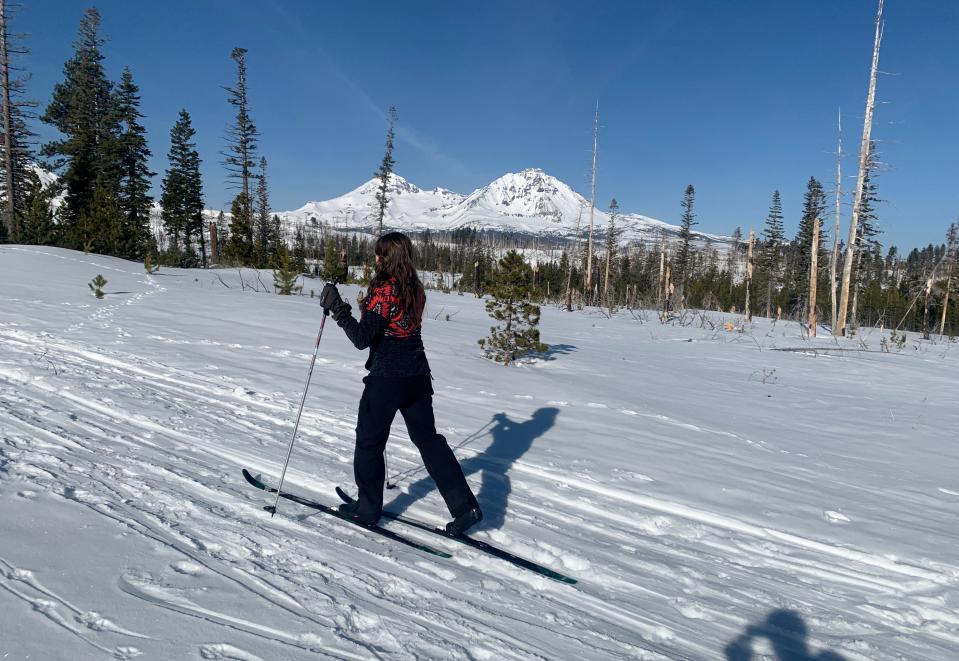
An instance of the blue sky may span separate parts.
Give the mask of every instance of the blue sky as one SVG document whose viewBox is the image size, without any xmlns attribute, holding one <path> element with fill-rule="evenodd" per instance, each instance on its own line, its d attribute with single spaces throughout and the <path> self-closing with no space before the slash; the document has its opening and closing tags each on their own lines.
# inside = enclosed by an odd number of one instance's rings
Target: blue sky
<svg viewBox="0 0 959 661">
<path fill-rule="evenodd" d="M 587 2 L 343 2 L 222 0 L 145 2 L 106 0 L 96 4 L 102 15 L 107 72 L 115 80 L 128 64 L 141 88 L 155 171 L 164 172 L 171 128 L 181 107 L 191 112 L 197 130 L 208 207 L 226 208 L 231 197 L 219 160 L 231 111 L 221 86 L 232 84 L 236 69 L 228 54 L 235 45 L 247 48 L 252 116 L 262 134 L 261 153 L 268 158 L 273 207 L 285 210 L 345 193 L 371 177 L 382 157 L 386 108 L 398 106 L 397 172 L 422 188 L 439 186 L 467 193 L 509 171 L 538 166 L 588 195 L 592 118 L 597 99 L 601 118 L 597 205 L 603 207 L 615 196 L 621 208 L 678 224 L 683 189 L 693 183 L 700 230 L 728 234 L 736 226 L 761 228 L 773 189 L 781 190 L 788 231 L 794 232 L 807 179 L 814 175 L 831 191 L 835 182 L 836 112 L 842 107 L 847 151 L 843 172 L 854 175 L 868 78 L 876 0 Z M 886 169 L 878 179 L 883 244 L 909 248 L 943 240 L 947 225 L 959 216 L 959 126 L 959 45 L 959 3 L 928 0 L 887 0 L 875 130 Z M 45 107 L 70 55 L 85 2 L 38 0 L 21 7 L 12 24 L 33 51 L 21 62 L 31 72 L 30 95 Z M 37 125 L 43 139 L 52 137 L 47 127 Z"/>
</svg>

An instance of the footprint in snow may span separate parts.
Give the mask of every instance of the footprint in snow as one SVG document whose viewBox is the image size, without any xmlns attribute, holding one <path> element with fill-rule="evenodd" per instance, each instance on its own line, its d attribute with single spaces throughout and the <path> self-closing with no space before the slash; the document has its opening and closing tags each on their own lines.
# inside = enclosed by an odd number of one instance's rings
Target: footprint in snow
<svg viewBox="0 0 959 661">
<path fill-rule="evenodd" d="M 841 513 L 836 511 L 826 510 L 823 514 L 827 520 L 831 523 L 839 523 L 837 524 L 848 523 L 852 521 L 848 517 Z"/>
<path fill-rule="evenodd" d="M 592 402 L 588 402 L 587 405 L 588 407 L 593 408 L 605 409 L 609 407 L 605 404 Z"/>
<path fill-rule="evenodd" d="M 172 569 L 178 573 L 191 576 L 195 576 L 199 574 L 201 570 L 201 566 L 195 563 L 187 561 L 179 561 L 170 565 Z"/>
<path fill-rule="evenodd" d="M 201 645 L 199 651 L 201 658 L 211 660 L 227 659 L 239 661 L 262 661 L 262 658 L 227 643 L 217 643 L 215 644 L 207 644 Z"/>
<path fill-rule="evenodd" d="M 569 406 L 568 402 L 564 401 L 558 401 L 555 400 L 547 402 L 547 403 L 552 406 L 566 407 Z"/>
<path fill-rule="evenodd" d="M 533 399 L 533 397 L 529 395 L 515 394 L 514 393 L 513 397 L 519 399 L 529 400 Z"/>
</svg>

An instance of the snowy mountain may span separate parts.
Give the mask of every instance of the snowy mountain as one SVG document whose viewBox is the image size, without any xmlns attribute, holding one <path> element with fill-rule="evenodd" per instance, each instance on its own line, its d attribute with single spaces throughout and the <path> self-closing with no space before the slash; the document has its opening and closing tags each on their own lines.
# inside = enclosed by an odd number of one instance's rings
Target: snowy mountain
<svg viewBox="0 0 959 661">
<path fill-rule="evenodd" d="M 589 201 L 565 183 L 538 168 L 530 168 L 517 173 L 508 173 L 467 195 L 442 188 L 423 189 L 394 173 L 389 180 L 388 191 L 389 202 L 385 220 L 386 228 L 412 232 L 439 232 L 470 228 L 488 232 L 565 241 L 587 237 L 589 221 Z M 337 230 L 371 233 L 375 230 L 375 198 L 380 182 L 374 178 L 348 193 L 329 200 L 308 202 L 294 211 L 275 211 L 291 236 L 296 227 L 327 225 Z M 651 246 L 663 240 L 674 241 L 679 237 L 679 226 L 636 213 L 620 213 L 617 218 L 621 244 L 641 242 Z M 722 253 L 727 249 L 731 237 L 693 232 L 693 242 L 700 247 L 708 243 Z M 593 215 L 595 241 L 602 243 L 609 220 L 608 214 L 596 208 Z M 155 201 L 151 215 L 154 232 L 162 232 L 161 208 Z M 56 175 L 35 167 L 45 185 L 55 180 Z M 209 208 L 205 213 L 208 220 L 215 220 L 221 211 Z M 62 203 L 62 194 L 54 202 L 54 207 Z M 230 218 L 229 211 L 223 210 L 224 216 Z"/>
<path fill-rule="evenodd" d="M 467 227 L 489 232 L 567 240 L 586 236 L 589 220 L 589 201 L 563 182 L 540 169 L 530 168 L 517 173 L 509 173 L 467 195 L 440 188 L 423 190 L 397 174 L 392 175 L 388 187 L 389 201 L 385 221 L 387 228 L 413 232 L 458 230 Z M 295 210 L 277 213 L 287 226 L 327 224 L 341 230 L 373 232 L 375 219 L 375 197 L 380 180 L 371 179 L 353 191 L 327 201 L 312 201 Z M 678 238 L 680 227 L 639 214 L 623 213 L 616 218 L 623 243 L 643 242 L 649 244 Z M 709 241 L 722 251 L 730 237 L 694 232 L 694 240 L 699 246 Z M 594 213 L 594 239 L 604 237 L 609 218 L 606 213 L 597 209 Z"/>
</svg>

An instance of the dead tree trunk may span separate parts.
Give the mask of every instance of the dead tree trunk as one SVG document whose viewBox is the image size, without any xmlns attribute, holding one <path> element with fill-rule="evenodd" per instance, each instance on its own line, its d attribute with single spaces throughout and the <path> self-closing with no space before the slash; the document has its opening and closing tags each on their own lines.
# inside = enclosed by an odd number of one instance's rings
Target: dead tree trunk
<svg viewBox="0 0 959 661">
<path fill-rule="evenodd" d="M 830 321 L 832 330 L 837 328 L 837 302 L 836 297 L 838 284 L 837 274 L 841 212 L 841 170 L 842 148 L 841 109 L 838 118 L 838 138 L 835 203 L 835 218 L 832 253 L 830 260 L 830 294 L 831 314 Z"/>
<path fill-rule="evenodd" d="M 940 336 L 944 336 L 944 332 L 947 315 L 949 296 L 950 296 L 951 284 L 952 279 L 951 275 L 947 278 L 943 301 L 943 306 L 939 332 Z"/>
<path fill-rule="evenodd" d="M 585 290 L 591 298 L 592 292 L 592 265 L 593 243 L 593 236 L 595 201 L 596 177 L 598 142 L 598 102 L 597 100 L 594 124 L 594 139 L 592 163 L 590 215 L 588 238 L 588 248 L 586 282 Z"/>
<path fill-rule="evenodd" d="M 816 218 L 814 222 L 811 251 L 810 281 L 809 286 L 809 331 L 810 337 L 816 337 L 817 331 L 816 300 L 817 296 L 818 270 L 819 239 L 820 233 L 820 219 Z"/>
<path fill-rule="evenodd" d="M 218 236 L 218 230 L 216 222 L 211 221 L 209 224 L 210 241 L 211 261 L 214 264 L 219 264 Z"/>
<path fill-rule="evenodd" d="M 571 281 L 573 269 L 575 263 L 575 259 L 579 257 L 578 250 L 572 250 L 568 258 L 569 265 L 568 270 L 566 297 L 566 303 L 567 311 L 572 311 L 572 296 Z M 572 246 L 577 249 L 581 244 L 580 237 L 580 227 L 582 216 L 582 205 L 580 208 L 576 228 L 576 241 Z"/>
<path fill-rule="evenodd" d="M 947 316 L 948 304 L 951 289 L 952 277 L 956 270 L 959 246 L 959 224 L 954 223 L 950 226 L 947 238 L 947 276 L 943 300 L 943 306 L 939 332 L 940 336 L 944 335 L 945 324 Z"/>
<path fill-rule="evenodd" d="M 745 318 L 747 323 L 751 323 L 752 319 L 751 294 L 752 281 L 754 265 L 754 256 L 755 230 L 750 230 L 748 245 L 746 272 Z"/>
<path fill-rule="evenodd" d="M 7 18 L 5 0 L 0 0 L 0 84 L 2 88 L 3 153 L 3 165 L 5 181 L 4 191 L 5 201 L 3 212 L 3 221 L 6 227 L 8 240 L 12 240 L 14 232 L 14 217 L 16 201 L 15 197 L 14 172 L 12 150 L 12 133 L 13 127 L 11 105 L 9 65 L 9 51 Z"/>
<path fill-rule="evenodd" d="M 875 35 L 869 85 L 860 151 L 859 168 L 846 255 L 843 267 L 843 277 L 838 322 L 833 328 L 834 335 L 845 335 L 852 271 L 856 247 L 857 228 L 863 192 L 864 182 L 868 166 L 875 98 L 875 93 L 879 56 L 879 52 L 882 35 L 882 18 L 883 0 L 879 0 L 878 10 L 875 21 Z"/>
<path fill-rule="evenodd" d="M 663 245 L 660 252 L 660 261 L 658 282 L 659 298 L 658 304 L 662 306 L 664 302 L 665 290 L 665 283 L 664 279 L 665 269 L 665 246 Z"/>
</svg>

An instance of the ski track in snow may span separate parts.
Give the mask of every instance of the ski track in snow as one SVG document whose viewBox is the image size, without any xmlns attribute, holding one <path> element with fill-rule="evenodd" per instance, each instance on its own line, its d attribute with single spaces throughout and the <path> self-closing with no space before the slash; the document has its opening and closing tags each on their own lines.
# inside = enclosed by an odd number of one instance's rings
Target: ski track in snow
<svg viewBox="0 0 959 661">
<path fill-rule="evenodd" d="M 246 335 L 217 340 L 158 329 L 138 310 L 184 304 L 183 281 L 165 287 L 125 262 L 62 251 L 11 248 L 34 261 L 51 258 L 109 272 L 130 293 L 121 304 L 87 298 L 64 326 L 32 324 L 0 312 L 0 495 L 16 496 L 24 509 L 53 503 L 82 508 L 163 550 L 165 559 L 117 567 L 112 581 L 124 606 L 82 603 L 81 592 L 64 596 L 44 586 L 44 569 L 0 557 L 0 590 L 44 620 L 84 643 L 91 657 L 131 658 L 160 649 L 207 659 L 423 657 L 533 659 L 571 658 L 713 658 L 769 607 L 792 608 L 808 614 L 809 644 L 854 659 L 907 657 L 946 658 L 959 646 L 958 566 L 938 558 L 908 557 L 802 533 L 668 494 L 668 479 L 612 461 L 603 473 L 588 453 L 560 452 L 549 445 L 516 458 L 487 452 L 492 433 L 479 425 L 447 433 L 473 484 L 494 485 L 508 497 L 508 522 L 475 535 L 579 579 L 578 586 L 562 585 L 456 545 L 453 560 L 439 560 L 368 536 L 335 520 L 285 503 L 275 519 L 263 514 L 264 496 L 242 482 L 240 468 L 277 477 L 295 417 L 296 389 L 310 355 Z M 484 420 L 493 411 L 561 410 L 560 418 L 682 441 L 691 450 L 733 461 L 784 461 L 781 446 L 681 416 L 682 406 L 663 413 L 634 399 L 597 400 L 600 393 L 567 387 L 554 393 L 512 392 L 496 381 L 462 380 L 443 388 L 443 405 L 471 420 Z M 334 485 L 349 481 L 356 389 L 307 406 L 286 487 L 330 502 Z M 440 523 L 446 514 L 435 493 L 418 483 L 425 473 L 402 425 L 396 424 L 389 450 L 391 474 L 402 477 L 397 498 L 417 498 L 418 518 Z M 325 381 L 357 382 L 356 364 L 330 351 L 322 361 Z M 140 632 L 123 621 L 125 608 L 150 608 L 167 618 L 167 627 Z M 835 506 L 818 510 L 819 519 L 838 534 L 857 525 L 859 518 Z M 199 628 L 174 647 L 155 647 L 166 628 Z M 284 372 L 275 381 L 284 391 L 250 385 L 266 368 Z M 798 477 L 815 468 L 807 453 L 792 452 Z"/>
</svg>

